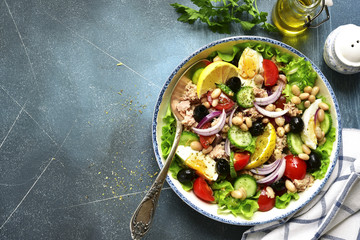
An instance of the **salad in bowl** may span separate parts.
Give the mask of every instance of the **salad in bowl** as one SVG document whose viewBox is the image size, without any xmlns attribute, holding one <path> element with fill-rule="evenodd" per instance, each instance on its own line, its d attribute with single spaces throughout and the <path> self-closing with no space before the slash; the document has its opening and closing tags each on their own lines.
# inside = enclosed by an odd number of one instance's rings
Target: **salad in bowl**
<svg viewBox="0 0 360 240">
<path fill-rule="evenodd" d="M 285 217 L 305 206 L 320 190 L 333 170 L 336 160 L 339 138 L 339 116 L 336 100 L 326 79 L 321 73 L 305 56 L 288 46 L 271 39 L 263 38 L 240 37 L 227 39 L 206 46 L 184 62 L 184 65 L 206 57 L 206 66 L 193 70 L 176 109 L 182 116 L 183 131 L 169 173 L 168 182 L 183 200 L 200 212 L 214 219 L 232 224 L 249 225 L 268 222 Z M 155 151 L 164 160 L 169 153 L 174 139 L 176 125 L 174 116 L 170 109 L 166 91 L 170 86 L 165 85 L 159 101 L 161 111 L 155 111 L 156 124 Z M 170 85 L 185 66 L 180 66 L 169 80 Z"/>
</svg>

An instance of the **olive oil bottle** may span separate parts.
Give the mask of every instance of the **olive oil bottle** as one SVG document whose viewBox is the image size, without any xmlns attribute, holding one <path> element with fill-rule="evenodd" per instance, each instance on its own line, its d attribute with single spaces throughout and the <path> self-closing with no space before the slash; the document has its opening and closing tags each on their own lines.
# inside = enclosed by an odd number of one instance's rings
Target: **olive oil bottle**
<svg viewBox="0 0 360 240">
<path fill-rule="evenodd" d="M 308 26 L 306 24 L 310 16 L 312 18 L 316 13 L 317 8 L 320 6 L 321 0 L 278 0 L 273 10 L 272 15 L 272 19 L 276 27 L 286 36 L 294 36 L 302 33 L 306 30 Z"/>
</svg>

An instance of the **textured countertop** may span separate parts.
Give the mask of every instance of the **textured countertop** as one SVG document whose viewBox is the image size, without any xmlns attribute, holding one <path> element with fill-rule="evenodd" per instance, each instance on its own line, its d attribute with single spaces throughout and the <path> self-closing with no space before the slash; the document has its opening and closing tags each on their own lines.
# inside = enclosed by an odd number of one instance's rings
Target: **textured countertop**
<svg viewBox="0 0 360 240">
<path fill-rule="evenodd" d="M 235 26 L 231 35 L 213 33 L 201 24 L 189 25 L 177 21 L 178 15 L 169 4 L 176 2 L 188 5 L 190 1 L 78 0 L 50 0 L 44 1 L 0 0 L 0 239 L 130 239 L 129 222 L 132 214 L 159 171 L 153 152 L 151 137 L 152 116 L 157 97 L 163 84 L 177 65 L 187 56 L 205 44 L 224 37 L 247 34 L 270 37 L 287 43 L 304 53 L 319 67 L 331 83 L 339 103 L 344 128 L 360 128 L 360 74 L 343 76 L 327 67 L 322 58 L 322 49 L 326 38 L 330 32 L 340 25 L 351 23 L 360 25 L 357 0 L 336 1 L 330 9 L 331 19 L 318 28 L 309 30 L 305 36 L 293 39 L 284 38 L 278 34 L 268 34 L 259 28 L 245 34 L 239 26 Z M 165 183 L 159 202 L 153 225 L 145 239 L 239 239 L 246 227 L 226 225 L 204 217 L 183 203 Z M 259 9 L 270 12 L 276 0 L 266 1 L 257 0 Z"/>
</svg>

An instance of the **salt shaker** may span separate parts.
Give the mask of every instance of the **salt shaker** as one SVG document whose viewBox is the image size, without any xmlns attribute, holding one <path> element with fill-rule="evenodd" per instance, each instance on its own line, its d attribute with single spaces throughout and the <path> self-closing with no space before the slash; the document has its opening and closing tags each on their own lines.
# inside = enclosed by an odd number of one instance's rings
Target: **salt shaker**
<svg viewBox="0 0 360 240">
<path fill-rule="evenodd" d="M 338 72 L 344 74 L 352 74 L 360 72 L 360 27 L 356 25 L 352 24 L 347 24 L 339 27 L 330 33 L 325 42 L 323 56 L 326 63 L 329 67 Z"/>
</svg>

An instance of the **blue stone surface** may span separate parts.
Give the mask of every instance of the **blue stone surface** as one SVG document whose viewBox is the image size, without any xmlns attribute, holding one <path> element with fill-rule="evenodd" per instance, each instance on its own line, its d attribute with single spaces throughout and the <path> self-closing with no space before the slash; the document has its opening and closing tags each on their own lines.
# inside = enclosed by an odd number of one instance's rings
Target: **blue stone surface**
<svg viewBox="0 0 360 240">
<path fill-rule="evenodd" d="M 16 0 L 0 0 L 0 239 L 130 239 L 129 222 L 134 211 L 159 172 L 159 168 L 156 162 L 151 137 L 151 129 L 154 109 L 157 98 L 164 83 L 178 64 L 189 55 L 206 44 L 224 37 L 240 35 L 255 35 L 268 37 L 287 43 L 300 51 L 315 63 L 329 80 L 339 102 L 343 128 L 360 128 L 360 74 L 342 75 L 330 69 L 325 63 L 322 56 L 324 43 L 331 31 L 341 25 L 350 23 L 360 25 L 360 18 L 357 7 L 357 0 L 336 1 L 330 9 L 331 19 L 316 29 L 309 29 L 305 35 L 297 38 L 287 38 L 275 33 L 268 33 L 258 28 L 246 33 L 239 26 L 233 25 L 232 34 L 213 33 L 200 23 L 190 25 L 176 21 L 179 16 L 169 4 L 176 2 L 191 6 L 190 1 L 76 0 Z M 247 227 L 233 226 L 209 219 L 190 208 L 165 183 L 152 227 L 144 239 L 239 239 Z M 270 13 L 276 0 L 258 1 L 258 8 Z"/>
</svg>

